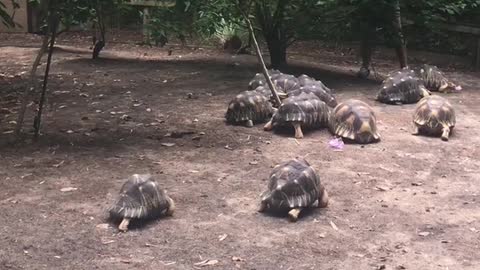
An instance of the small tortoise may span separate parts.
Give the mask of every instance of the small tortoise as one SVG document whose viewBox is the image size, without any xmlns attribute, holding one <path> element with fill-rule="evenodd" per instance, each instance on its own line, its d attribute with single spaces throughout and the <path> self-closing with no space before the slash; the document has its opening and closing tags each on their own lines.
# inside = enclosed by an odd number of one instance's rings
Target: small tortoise
<svg viewBox="0 0 480 270">
<path fill-rule="evenodd" d="M 296 90 L 292 91 L 288 93 L 288 96 L 297 96 L 303 93 L 312 93 L 317 96 L 320 100 L 324 101 L 328 106 L 334 108 L 337 104 L 336 98 L 329 92 L 328 92 L 323 88 L 319 88 L 315 86 L 317 85 L 305 85 L 307 86 L 303 86 Z"/>
<path fill-rule="evenodd" d="M 302 158 L 298 158 L 281 163 L 273 169 L 269 179 L 268 190 L 261 194 L 261 202 L 259 212 L 263 212 L 269 210 L 277 212 L 288 211 L 289 219 L 294 222 L 297 221 L 299 215 L 304 208 L 315 206 L 320 207 L 327 207 L 328 203 L 328 194 L 321 182 L 319 176 L 306 160 Z"/>
<path fill-rule="evenodd" d="M 416 76 L 414 71 L 409 69 L 402 69 L 384 80 L 382 88 L 377 95 L 376 99 L 382 103 L 391 104 L 409 104 L 418 102 L 421 98 L 429 95 L 430 94 L 423 84 L 421 80 Z"/>
<path fill-rule="evenodd" d="M 256 74 L 253 79 L 249 82 L 248 88 L 249 90 L 253 90 L 257 88 L 259 86 L 265 86 L 267 85 L 265 77 L 262 73 L 256 73 Z M 273 69 L 269 70 L 268 71 L 269 75 L 272 81 L 276 76 L 278 76 L 282 74 L 280 71 Z"/>
<path fill-rule="evenodd" d="M 333 111 L 330 121 L 330 130 L 335 135 L 361 144 L 365 144 L 380 141 L 380 136 L 377 130 L 376 123 L 376 117 L 371 107 L 364 102 L 359 100 L 351 99 L 337 105 Z"/>
<path fill-rule="evenodd" d="M 254 123 L 265 122 L 272 116 L 273 112 L 273 108 L 269 100 L 264 94 L 259 91 L 245 91 L 240 93 L 230 102 L 225 116 L 228 123 L 235 124 L 241 123 L 248 127 L 252 127 Z"/>
<path fill-rule="evenodd" d="M 295 76 L 287 74 L 281 74 L 272 78 L 272 82 L 273 82 L 277 90 L 278 91 L 287 93 L 295 90 L 300 88 L 300 84 L 298 80 Z"/>
<path fill-rule="evenodd" d="M 111 217 L 115 218 L 119 218 L 123 219 L 118 228 L 121 231 L 127 231 L 131 219 L 147 219 L 157 217 L 163 214 L 164 215 L 171 216 L 175 209 L 174 201 L 167 195 L 166 191 L 160 188 L 157 182 L 153 179 L 151 175 L 147 174 L 142 175 L 134 174 L 121 188 L 119 197 L 113 206 L 109 210 Z"/>
<path fill-rule="evenodd" d="M 275 113 L 269 122 L 264 126 L 264 130 L 271 130 L 280 127 L 288 127 L 293 126 L 295 130 L 295 138 L 303 138 L 302 128 L 319 128 L 328 126 L 329 112 L 328 106 L 315 95 L 312 93 L 301 93 L 300 95 L 287 98 Z"/>
<path fill-rule="evenodd" d="M 413 121 L 415 125 L 413 134 L 441 135 L 441 140 L 448 141 L 451 130 L 454 128 L 456 121 L 455 111 L 450 103 L 446 98 L 435 95 L 424 98 L 418 102 L 413 117 Z"/>
<path fill-rule="evenodd" d="M 447 78 L 444 73 L 439 70 L 438 67 L 424 64 L 417 70 L 417 74 L 422 81 L 426 88 L 431 91 L 448 92 L 453 91 L 457 91 L 461 90 L 461 86 L 458 86 Z"/>
</svg>

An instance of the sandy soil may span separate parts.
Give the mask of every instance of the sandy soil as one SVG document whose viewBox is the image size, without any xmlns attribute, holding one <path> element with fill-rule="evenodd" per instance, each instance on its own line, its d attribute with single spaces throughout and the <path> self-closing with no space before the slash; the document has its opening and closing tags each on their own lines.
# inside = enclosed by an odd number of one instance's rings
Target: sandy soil
<svg viewBox="0 0 480 270">
<path fill-rule="evenodd" d="M 34 104 L 30 104 L 25 127 L 27 141 L 15 144 L 11 143 L 19 96 L 27 77 L 22 71 L 27 71 L 34 55 L 38 37 L 8 35 L 0 43 L 0 143 L 0 269 L 368 269 L 480 269 L 480 137 L 480 109 L 479 74 L 463 70 L 452 70 L 447 74 L 464 85 L 464 92 L 447 95 L 457 110 L 457 126 L 451 140 L 446 143 L 437 138 L 410 136 L 413 105 L 389 106 L 376 103 L 373 99 L 379 84 L 323 69 L 293 66 L 290 72 L 314 75 L 336 91 L 338 100 L 357 98 L 372 104 L 378 116 L 382 142 L 365 146 L 347 145 L 343 152 L 332 151 L 327 145 L 332 136 L 325 130 L 309 132 L 304 139 L 297 141 L 288 136 L 263 131 L 261 125 L 250 128 L 225 125 L 223 117 L 229 100 L 238 92 L 243 90 L 256 71 L 255 58 L 251 56 L 230 56 L 206 49 L 176 49 L 170 57 L 167 49 L 137 47 L 124 45 L 105 51 L 106 60 L 92 61 L 86 53 L 57 51 L 54 60 L 42 136 L 36 144 L 30 141 Z M 284 218 L 257 213 L 259 195 L 266 187 L 268 175 L 275 164 L 297 156 L 304 156 L 318 171 L 331 197 L 331 205 L 326 209 L 316 209 L 307 213 L 295 224 Z M 128 233 L 117 233 L 116 224 L 108 223 L 106 211 L 125 179 L 132 173 L 152 173 L 177 203 L 175 216 L 135 225 Z M 352 68 L 354 57 L 318 50 L 318 56 L 301 57 L 296 54 L 295 59 Z M 178 138 L 164 137 L 173 131 L 193 132 Z M 379 66 L 387 68 L 395 65 L 385 59 Z M 212 265 L 201 267 L 195 264 L 209 259 Z M 62 45 L 85 46 L 66 42 Z M 161 143 L 175 143 L 170 148 Z"/>
</svg>

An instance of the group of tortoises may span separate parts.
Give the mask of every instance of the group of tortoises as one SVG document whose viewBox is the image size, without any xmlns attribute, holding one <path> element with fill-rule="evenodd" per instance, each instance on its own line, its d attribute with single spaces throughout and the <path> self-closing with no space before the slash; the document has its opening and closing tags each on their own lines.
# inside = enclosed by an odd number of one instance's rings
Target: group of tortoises
<svg viewBox="0 0 480 270">
<path fill-rule="evenodd" d="M 272 106 L 272 93 L 266 86 L 265 76 L 257 74 L 249 84 L 249 90 L 240 93 L 230 102 L 226 115 L 227 123 L 240 124 L 250 127 L 258 123 L 267 122 L 263 129 L 268 130 L 284 127 L 294 128 L 296 138 L 303 138 L 303 129 L 310 129 L 328 127 L 334 135 L 350 141 L 364 144 L 380 141 L 380 136 L 377 130 L 375 114 L 370 106 L 361 100 L 350 99 L 338 104 L 331 90 L 321 82 L 305 75 L 297 77 L 282 73 L 276 70 L 270 70 L 271 78 L 283 100 L 282 104 L 277 109 Z M 445 92 L 459 87 L 452 83 L 434 66 L 424 65 L 417 70 L 403 69 L 393 73 L 384 81 L 376 99 L 380 102 L 391 104 L 417 103 L 413 116 L 415 127 L 414 134 L 440 135 L 443 140 L 447 140 L 452 129 L 455 125 L 455 112 L 448 100 L 438 95 L 431 95 L 431 91 Z M 259 211 L 275 211 L 288 212 L 289 220 L 296 221 L 303 208 L 314 207 L 326 207 L 328 203 L 328 194 L 314 168 L 303 158 L 295 158 L 279 164 L 271 172 L 267 189 L 261 196 Z M 127 231 L 130 219 L 140 219 L 156 217 L 163 215 L 172 215 L 175 209 L 175 203 L 150 175 L 134 175 L 122 186 L 118 199 L 110 209 L 111 217 L 122 219 L 118 230 Z"/>
</svg>

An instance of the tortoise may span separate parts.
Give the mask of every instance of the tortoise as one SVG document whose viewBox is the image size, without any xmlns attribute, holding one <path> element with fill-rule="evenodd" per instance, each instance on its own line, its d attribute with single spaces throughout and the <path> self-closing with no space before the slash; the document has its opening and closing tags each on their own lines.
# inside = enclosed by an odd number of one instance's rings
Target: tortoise
<svg viewBox="0 0 480 270">
<path fill-rule="evenodd" d="M 337 104 L 336 98 L 329 92 L 328 92 L 323 88 L 319 88 L 315 86 L 317 85 L 305 85 L 307 86 L 303 86 L 296 90 L 292 91 L 288 93 L 288 96 L 297 96 L 301 94 L 302 93 L 312 93 L 317 96 L 320 100 L 324 101 L 328 106 L 334 108 Z"/>
<path fill-rule="evenodd" d="M 430 95 L 429 91 L 425 87 L 422 82 L 415 74 L 414 70 L 407 69 L 403 69 L 391 75 L 387 79 L 383 81 L 383 85 L 376 97 L 377 101 L 388 104 L 409 104 L 418 102 L 421 98 Z"/>
<path fill-rule="evenodd" d="M 372 109 L 369 105 L 362 101 L 354 99 L 349 99 L 337 105 L 331 115 L 329 126 L 331 131 L 334 135 L 357 143 L 364 144 L 380 141 L 380 136 L 377 130 L 376 121 L 376 117 Z"/>
<path fill-rule="evenodd" d="M 263 128 L 267 131 L 281 127 L 288 127 L 293 126 L 295 130 L 295 138 L 303 138 L 302 128 L 319 128 L 328 126 L 329 112 L 328 106 L 315 95 L 312 93 L 300 93 L 299 95 L 286 98 L 283 103 L 274 114 L 270 121 Z"/>
<path fill-rule="evenodd" d="M 454 108 L 448 100 L 438 95 L 433 95 L 424 98 L 417 103 L 413 116 L 414 128 L 414 135 L 422 134 L 433 135 L 441 135 L 441 139 L 444 141 L 448 141 L 450 133 L 453 129 L 456 122 L 456 118 Z"/>
<path fill-rule="evenodd" d="M 329 88 L 321 81 L 320 81 L 308 76 L 309 75 L 302 74 L 297 78 L 301 87 L 304 87 L 309 86 L 315 88 L 320 88 L 330 94 L 333 94 L 333 91 Z"/>
<path fill-rule="evenodd" d="M 243 124 L 248 127 L 252 127 L 255 123 L 264 122 L 272 116 L 273 112 L 273 108 L 268 98 L 264 94 L 259 91 L 243 91 L 236 96 L 229 104 L 227 111 L 225 115 L 227 122 L 233 124 Z"/>
<path fill-rule="evenodd" d="M 461 90 L 461 86 L 458 86 L 447 78 L 444 74 L 438 67 L 430 65 L 425 64 L 417 69 L 417 75 L 423 82 L 426 88 L 431 91 L 448 92 L 453 91 L 457 91 Z"/>
<path fill-rule="evenodd" d="M 253 90 L 257 88 L 259 86 L 263 86 L 267 85 L 265 77 L 262 73 L 256 73 L 254 77 L 249 83 L 248 88 L 249 90 Z M 268 70 L 269 75 L 272 80 L 277 76 L 281 75 L 282 74 L 279 70 L 271 69 L 272 70 Z"/>
<path fill-rule="evenodd" d="M 123 184 L 118 198 L 115 203 L 109 209 L 110 216 L 113 218 L 119 218 L 123 219 L 118 228 L 121 231 L 127 231 L 131 219 L 147 219 L 157 217 L 161 215 L 171 216 L 175 209 L 174 201 L 167 195 L 166 191 L 160 188 L 158 183 L 153 178 L 150 174 L 134 174 Z"/>
<path fill-rule="evenodd" d="M 280 74 L 272 77 L 272 81 L 277 89 L 277 91 L 282 92 L 289 93 L 287 92 L 293 91 L 299 88 L 300 88 L 300 84 L 298 80 L 295 76 L 287 74 Z"/>
<path fill-rule="evenodd" d="M 261 202 L 258 212 L 270 211 L 279 212 L 288 211 L 289 218 L 293 222 L 297 221 L 299 215 L 304 208 L 315 206 L 323 208 L 328 206 L 329 199 L 327 191 L 321 183 L 318 175 L 312 166 L 303 158 L 298 158 L 289 160 L 275 166 L 269 178 L 268 190 L 261 194 Z"/>
</svg>

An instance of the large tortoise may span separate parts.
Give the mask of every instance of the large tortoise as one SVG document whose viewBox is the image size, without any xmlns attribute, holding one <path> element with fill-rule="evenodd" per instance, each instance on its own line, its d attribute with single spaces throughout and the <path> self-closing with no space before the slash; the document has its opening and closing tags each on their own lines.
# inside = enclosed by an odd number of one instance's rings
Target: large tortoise
<svg viewBox="0 0 480 270">
<path fill-rule="evenodd" d="M 329 124 L 330 130 L 334 135 L 357 143 L 364 144 L 380 141 L 380 136 L 377 130 L 375 113 L 369 105 L 362 101 L 353 99 L 349 99 L 337 105 L 331 114 L 330 122 Z"/>
<path fill-rule="evenodd" d="M 313 88 L 320 88 L 330 94 L 333 94 L 333 91 L 329 88 L 321 81 L 315 79 L 307 75 L 303 74 L 297 78 L 299 83 L 301 87 L 304 87 L 309 86 Z"/>
<path fill-rule="evenodd" d="M 118 228 L 121 231 L 127 231 L 131 219 L 146 219 L 158 217 L 161 215 L 166 215 L 171 216 L 175 210 L 175 206 L 174 202 L 152 177 L 150 174 L 135 174 L 127 180 L 122 187 L 118 198 L 114 204 L 108 209 L 112 218 L 123 219 Z"/>
<path fill-rule="evenodd" d="M 392 74 L 385 80 L 383 82 L 382 88 L 377 95 L 376 99 L 380 102 L 388 104 L 409 104 L 418 102 L 421 98 L 430 95 L 429 91 L 425 87 L 420 79 L 415 74 L 414 70 L 406 69 L 406 68 Z"/>
<path fill-rule="evenodd" d="M 274 114 L 270 121 L 264 126 L 264 130 L 270 130 L 282 127 L 294 127 L 295 131 L 295 138 L 303 138 L 303 133 L 302 128 L 314 129 L 315 128 L 328 127 L 329 109 L 325 102 L 321 101 L 317 96 L 312 93 L 300 93 L 299 95 L 286 98 L 283 103 Z"/>
<path fill-rule="evenodd" d="M 415 126 L 414 135 L 421 134 L 434 135 L 441 135 L 441 140 L 448 141 L 450 133 L 456 124 L 456 118 L 454 109 L 448 100 L 440 96 L 433 95 L 424 98 L 417 103 L 413 117 L 413 121 Z"/>
<path fill-rule="evenodd" d="M 334 108 L 337 104 L 336 98 L 331 93 L 326 91 L 324 88 L 318 87 L 315 85 L 308 85 L 300 87 L 300 88 L 293 91 L 287 93 L 288 97 L 301 95 L 303 93 L 311 93 L 318 97 L 318 98 L 324 102 L 330 107 Z"/>
<path fill-rule="evenodd" d="M 253 90 L 260 86 L 265 86 L 267 85 L 265 76 L 261 73 L 256 73 L 254 77 L 249 83 L 248 88 L 249 90 Z M 271 80 L 273 80 L 278 76 L 282 75 L 282 74 L 279 70 L 271 69 L 272 70 L 268 70 L 269 75 Z"/>
<path fill-rule="evenodd" d="M 319 176 L 306 160 L 302 158 L 297 158 L 282 163 L 276 166 L 273 170 L 269 179 L 268 190 L 261 194 L 261 204 L 258 212 L 263 212 L 267 210 L 278 212 L 287 211 L 291 221 L 296 221 L 302 209 L 313 206 L 324 207 L 328 206 L 328 194 L 321 182 Z"/>
<path fill-rule="evenodd" d="M 259 123 L 267 121 L 271 117 L 273 113 L 273 108 L 269 100 L 265 94 L 259 91 L 244 91 L 235 96 L 229 104 L 227 111 L 225 115 L 227 122 L 231 124 L 242 124 L 248 127 L 252 127 L 255 123 Z"/>
<path fill-rule="evenodd" d="M 419 68 L 417 70 L 417 75 L 422 81 L 426 88 L 431 91 L 448 92 L 461 90 L 461 87 L 450 81 L 438 67 L 431 65 L 424 64 Z"/>
</svg>

